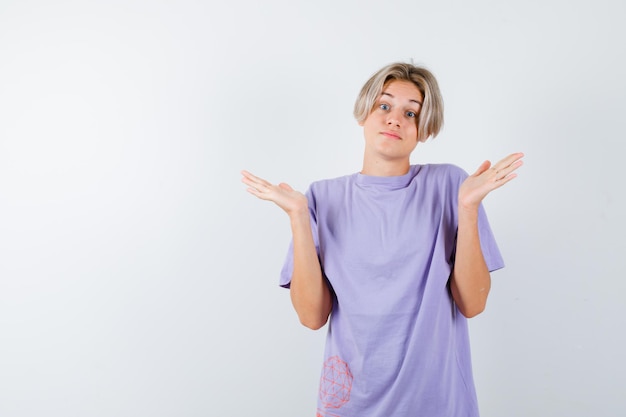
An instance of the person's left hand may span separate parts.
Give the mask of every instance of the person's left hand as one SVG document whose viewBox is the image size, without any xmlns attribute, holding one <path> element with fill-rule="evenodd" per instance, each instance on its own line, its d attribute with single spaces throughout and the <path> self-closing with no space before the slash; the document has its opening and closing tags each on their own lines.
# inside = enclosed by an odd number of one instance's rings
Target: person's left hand
<svg viewBox="0 0 626 417">
<path fill-rule="evenodd" d="M 524 155 L 520 152 L 511 154 L 498 162 L 492 165 L 490 161 L 483 162 L 474 174 L 470 175 L 460 186 L 458 197 L 460 206 L 469 209 L 478 207 L 478 206 L 488 193 L 504 185 L 516 177 L 517 175 L 514 171 L 524 163 L 521 159 Z"/>
</svg>

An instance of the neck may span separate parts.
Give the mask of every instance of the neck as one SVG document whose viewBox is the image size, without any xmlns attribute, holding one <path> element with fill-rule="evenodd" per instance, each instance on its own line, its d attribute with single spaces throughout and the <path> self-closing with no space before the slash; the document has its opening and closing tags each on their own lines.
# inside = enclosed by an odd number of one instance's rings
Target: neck
<svg viewBox="0 0 626 417">
<path fill-rule="evenodd" d="M 399 160 L 390 160 L 378 159 L 370 160 L 365 156 L 361 174 L 365 175 L 386 177 L 393 176 L 399 176 L 407 174 L 410 168 L 410 162 L 408 158 Z"/>
</svg>

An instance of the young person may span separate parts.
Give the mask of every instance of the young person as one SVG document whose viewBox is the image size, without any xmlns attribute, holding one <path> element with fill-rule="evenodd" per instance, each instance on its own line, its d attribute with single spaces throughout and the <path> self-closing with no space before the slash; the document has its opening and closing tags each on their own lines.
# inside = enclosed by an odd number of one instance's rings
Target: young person
<svg viewBox="0 0 626 417">
<path fill-rule="evenodd" d="M 484 311 L 490 287 L 490 272 L 503 267 L 503 262 L 481 202 L 488 193 L 511 181 L 522 164 L 523 153 L 514 153 L 494 164 L 485 160 L 472 175 L 451 164 L 410 165 L 410 156 L 417 144 L 437 135 L 443 125 L 443 103 L 436 78 L 426 68 L 400 62 L 382 67 L 364 85 L 355 103 L 354 114 L 364 133 L 365 145 L 362 171 L 347 176 L 313 182 L 304 195 L 284 183 L 275 185 L 244 170 L 242 180 L 252 195 L 275 203 L 287 213 L 291 223 L 292 239 L 280 279 L 280 285 L 290 289 L 292 302 L 302 324 L 312 329 L 319 329 L 329 321 L 324 362 L 320 383 L 317 416 L 370 417 L 413 416 L 444 417 L 473 417 L 479 414 L 472 374 L 467 319 Z"/>
</svg>

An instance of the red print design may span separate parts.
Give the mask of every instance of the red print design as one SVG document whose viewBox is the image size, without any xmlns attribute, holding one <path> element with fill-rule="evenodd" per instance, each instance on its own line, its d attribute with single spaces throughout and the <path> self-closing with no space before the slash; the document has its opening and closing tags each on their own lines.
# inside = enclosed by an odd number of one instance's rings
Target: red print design
<svg viewBox="0 0 626 417">
<path fill-rule="evenodd" d="M 326 409 L 330 408 L 335 409 L 339 408 L 349 401 L 353 378 L 347 363 L 336 356 L 327 359 L 324 364 L 323 371 L 320 383 L 319 395 L 321 406 Z"/>
</svg>

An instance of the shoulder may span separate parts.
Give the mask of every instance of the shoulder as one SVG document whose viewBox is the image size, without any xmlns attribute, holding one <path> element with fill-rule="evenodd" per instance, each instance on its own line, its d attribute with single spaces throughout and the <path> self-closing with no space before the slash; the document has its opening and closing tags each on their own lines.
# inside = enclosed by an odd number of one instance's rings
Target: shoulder
<svg viewBox="0 0 626 417">
<path fill-rule="evenodd" d="M 332 204 L 332 202 L 339 201 L 341 195 L 345 195 L 345 191 L 348 189 L 352 179 L 354 178 L 355 174 L 338 177 L 313 181 L 309 186 L 305 194 L 309 202 L 309 207 L 317 211 L 320 203 L 328 204 Z"/>
<path fill-rule="evenodd" d="M 457 165 L 446 163 L 439 164 L 430 164 L 422 165 L 420 172 L 426 177 L 432 180 L 442 181 L 454 183 L 461 182 L 468 177 L 468 173 L 463 169 Z"/>
<path fill-rule="evenodd" d="M 333 192 L 346 187 L 354 180 L 356 174 L 350 174 L 342 176 L 333 178 L 318 180 L 311 183 L 309 187 L 309 192 L 315 194 Z"/>
</svg>

